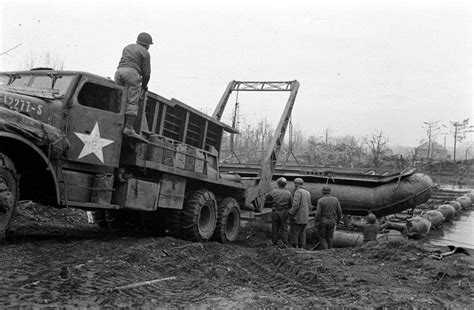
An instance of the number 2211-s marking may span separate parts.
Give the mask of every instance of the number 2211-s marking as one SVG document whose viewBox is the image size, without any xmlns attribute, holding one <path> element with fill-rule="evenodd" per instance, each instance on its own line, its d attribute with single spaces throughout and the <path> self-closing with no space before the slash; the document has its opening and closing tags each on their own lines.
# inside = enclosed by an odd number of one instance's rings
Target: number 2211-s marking
<svg viewBox="0 0 474 310">
<path fill-rule="evenodd" d="M 0 97 L 0 103 L 2 103 L 7 107 L 13 110 L 30 113 L 28 112 L 35 111 L 37 115 L 41 115 L 43 106 L 39 104 L 37 105 L 32 104 L 31 102 L 26 100 L 15 98 L 8 96 L 5 95 Z"/>
</svg>

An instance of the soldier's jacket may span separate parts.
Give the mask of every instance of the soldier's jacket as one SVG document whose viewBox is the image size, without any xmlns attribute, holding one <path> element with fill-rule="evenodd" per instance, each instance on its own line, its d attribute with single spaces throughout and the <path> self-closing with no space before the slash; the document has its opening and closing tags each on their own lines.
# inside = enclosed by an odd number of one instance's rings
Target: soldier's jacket
<svg viewBox="0 0 474 310">
<path fill-rule="evenodd" d="M 323 223 L 333 224 L 338 222 L 342 216 L 342 212 L 340 204 L 337 198 L 332 196 L 329 194 L 325 194 L 317 201 L 317 207 L 315 217 L 315 221 L 317 222 L 319 221 Z"/>
<path fill-rule="evenodd" d="M 147 49 L 142 46 L 138 44 L 129 44 L 124 48 L 122 52 L 122 56 L 119 62 L 118 68 L 127 67 L 131 68 L 136 69 L 138 73 L 142 76 L 142 88 L 146 87 L 149 81 L 151 72 L 150 55 Z"/>
<path fill-rule="evenodd" d="M 356 227 L 362 230 L 363 234 L 363 242 L 373 241 L 377 240 L 377 236 L 379 229 L 379 224 L 377 223 L 371 224 L 367 223 L 363 224 L 352 222 L 351 224 L 355 227 Z"/>
<path fill-rule="evenodd" d="M 309 210 L 311 207 L 311 201 L 310 192 L 303 188 L 299 188 L 295 191 L 294 195 L 292 207 L 289 212 L 291 216 L 293 216 L 294 221 L 298 224 L 308 224 L 309 220 Z"/>
<path fill-rule="evenodd" d="M 291 207 L 292 197 L 291 192 L 288 190 L 284 188 L 274 188 L 267 194 L 266 199 L 266 204 L 270 204 L 272 208 L 273 211 L 282 211 L 287 210 Z"/>
</svg>

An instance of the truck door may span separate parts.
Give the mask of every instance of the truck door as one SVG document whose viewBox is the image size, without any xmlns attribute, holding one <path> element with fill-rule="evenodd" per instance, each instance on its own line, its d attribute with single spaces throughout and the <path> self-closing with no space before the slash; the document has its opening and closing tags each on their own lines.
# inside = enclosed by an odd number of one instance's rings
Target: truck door
<svg viewBox="0 0 474 310">
<path fill-rule="evenodd" d="M 122 138 L 122 131 L 124 119 L 125 96 L 123 96 L 122 87 L 117 85 L 112 81 L 97 77 L 91 76 L 83 76 L 80 81 L 70 102 L 67 123 L 67 137 L 71 144 L 68 153 L 68 160 L 99 165 L 118 167 Z"/>
</svg>

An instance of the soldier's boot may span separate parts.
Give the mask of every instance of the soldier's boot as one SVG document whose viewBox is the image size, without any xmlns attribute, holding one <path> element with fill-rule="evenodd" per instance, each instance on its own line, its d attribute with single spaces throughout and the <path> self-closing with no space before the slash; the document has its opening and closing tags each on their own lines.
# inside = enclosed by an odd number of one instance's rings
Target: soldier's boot
<svg viewBox="0 0 474 310">
<path fill-rule="evenodd" d="M 133 127 L 137 116 L 133 115 L 126 114 L 125 119 L 125 125 L 123 130 L 123 134 L 128 137 L 134 139 L 138 140 L 141 142 L 148 143 L 149 141 L 140 135 L 136 133 Z"/>
</svg>

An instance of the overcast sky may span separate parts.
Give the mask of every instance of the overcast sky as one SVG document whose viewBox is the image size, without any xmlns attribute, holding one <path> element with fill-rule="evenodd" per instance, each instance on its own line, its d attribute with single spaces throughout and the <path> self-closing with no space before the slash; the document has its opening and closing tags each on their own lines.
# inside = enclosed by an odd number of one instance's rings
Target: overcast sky
<svg viewBox="0 0 474 310">
<path fill-rule="evenodd" d="M 298 80 L 301 84 L 293 113 L 293 124 L 307 135 L 319 136 L 329 127 L 333 136 L 352 135 L 359 138 L 381 129 L 394 145 L 416 146 L 425 136 L 424 121 L 438 121 L 444 125 L 473 116 L 472 91 L 472 1 L 320 1 L 225 1 L 221 0 L 175 1 L 44 1 L 0 0 L 0 53 L 17 47 L 0 57 L 0 71 L 22 69 L 27 59 L 50 52 L 57 61 L 64 61 L 64 69 L 87 71 L 104 76 L 113 77 L 123 46 L 135 42 L 138 33 L 145 31 L 152 35 L 155 43 L 150 49 L 152 72 L 149 89 L 167 98 L 176 98 L 208 114 L 212 113 L 230 80 L 277 81 Z M 239 95 L 241 122 L 252 123 L 265 116 L 275 127 L 288 95 L 247 93 Z M 229 103 L 228 114 L 235 101 L 234 96 Z M 223 119 L 230 124 L 228 115 Z M 437 139 L 442 144 L 443 135 Z"/>
</svg>

